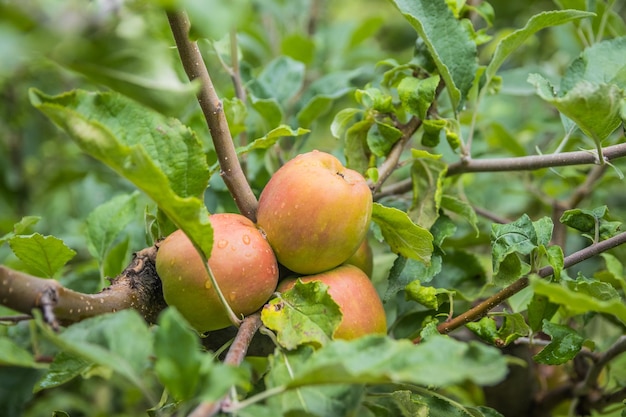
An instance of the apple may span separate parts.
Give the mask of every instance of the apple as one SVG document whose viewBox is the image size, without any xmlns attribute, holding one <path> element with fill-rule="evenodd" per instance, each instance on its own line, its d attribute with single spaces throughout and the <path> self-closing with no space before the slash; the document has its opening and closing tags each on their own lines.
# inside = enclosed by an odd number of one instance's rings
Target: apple
<svg viewBox="0 0 626 417">
<path fill-rule="evenodd" d="M 208 264 L 222 292 L 235 314 L 244 316 L 259 310 L 275 291 L 278 281 L 278 264 L 270 246 L 253 222 L 240 214 L 214 214 L 209 217 L 214 233 L 214 242 Z M 156 258 L 156 270 L 162 282 L 164 298 L 168 305 L 175 306 L 196 330 L 203 332 L 228 327 L 231 323 L 209 278 L 200 256 L 184 232 L 177 230 L 162 241 L 159 246 Z"/>
<path fill-rule="evenodd" d="M 338 305 L 343 315 L 342 319 L 332 338 L 349 340 L 370 334 L 386 334 L 387 329 L 386 316 L 382 303 L 375 288 L 366 274 L 354 265 L 343 265 L 329 271 L 313 275 L 298 277 L 303 283 L 318 281 L 328 285 L 328 293 Z M 278 287 L 279 292 L 286 291 L 294 286 L 298 278 L 294 277 L 281 281 Z"/>
<path fill-rule="evenodd" d="M 345 263 L 356 266 L 366 273 L 367 276 L 371 278 L 373 271 L 373 253 L 372 248 L 369 242 L 366 237 L 363 241 L 357 250 Z"/>
<path fill-rule="evenodd" d="M 263 190 L 260 196 L 257 217 L 257 224 L 265 234 L 276 255 L 279 262 L 292 271 L 302 274 L 313 274 L 329 270 L 345 262 L 357 249 L 365 237 L 369 227 L 373 205 L 371 192 L 364 178 L 357 172 L 344 167 L 338 159 L 327 153 L 318 150 L 296 156 L 276 171 Z"/>
</svg>

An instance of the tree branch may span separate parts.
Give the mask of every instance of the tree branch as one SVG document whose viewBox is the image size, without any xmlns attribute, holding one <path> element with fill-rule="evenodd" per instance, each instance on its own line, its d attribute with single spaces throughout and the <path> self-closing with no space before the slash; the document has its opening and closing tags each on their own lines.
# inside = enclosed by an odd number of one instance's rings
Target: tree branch
<svg viewBox="0 0 626 417">
<path fill-rule="evenodd" d="M 217 94 L 196 42 L 192 42 L 188 37 L 190 25 L 187 15 L 183 12 L 176 11 L 167 13 L 169 23 L 177 46 L 181 61 L 190 81 L 200 80 L 200 89 L 197 98 L 210 131 L 221 169 L 221 175 L 241 214 L 256 222 L 257 200 L 246 178 L 239 161 L 221 102 Z"/>
<path fill-rule="evenodd" d="M 136 253 L 130 264 L 119 276 L 112 280 L 111 285 L 96 294 L 86 294 L 67 289 L 57 281 L 35 277 L 31 275 L 13 270 L 0 264 L 0 304 L 24 314 L 31 314 L 33 309 L 40 309 L 44 314 L 44 318 L 55 330 L 61 324 L 69 324 L 99 315 L 130 308 L 137 309 L 149 323 L 155 323 L 158 315 L 166 305 L 162 295 L 161 282 L 157 275 L 154 263 L 156 255 L 156 247 L 150 247 Z"/>
<path fill-rule="evenodd" d="M 243 321 L 232 344 L 229 349 L 225 359 L 224 363 L 229 365 L 236 366 L 240 365 L 243 361 L 253 338 L 262 324 L 259 311 L 246 317 Z M 228 402 L 228 396 L 220 401 L 212 402 L 204 402 L 200 404 L 190 413 L 188 417 L 210 417 L 215 415 L 221 410 L 222 406 Z"/>
<path fill-rule="evenodd" d="M 481 318 L 498 305 L 528 286 L 529 282 L 528 276 L 524 276 L 474 307 L 450 320 L 442 323 L 438 326 L 438 331 L 444 335 L 464 325 L 469 322 L 477 320 Z M 626 242 L 626 232 L 623 232 L 611 238 L 589 246 L 564 258 L 564 269 L 568 268 L 590 258 L 620 245 Z M 554 271 L 550 265 L 538 270 L 537 275 L 542 278 L 552 275 Z M 415 342 L 420 341 L 417 338 Z"/>
<path fill-rule="evenodd" d="M 598 358 L 589 369 L 583 381 L 575 387 L 574 392 L 578 396 L 587 394 L 592 389 L 597 386 L 598 378 L 606 365 L 617 356 L 625 352 L 626 352 L 626 336 L 621 336 L 610 348 L 601 355 Z"/>
<path fill-rule="evenodd" d="M 530 171 L 540 169 L 563 166 L 594 164 L 598 162 L 596 154 L 591 151 L 574 151 L 565 153 L 542 155 L 535 155 L 520 157 L 485 159 L 469 159 L 450 164 L 447 172 L 447 176 L 452 176 L 467 173 L 492 172 L 515 171 Z M 385 196 L 407 192 L 413 188 L 410 178 L 389 186 L 385 191 L 375 194 L 375 199 L 379 199 Z M 610 146 L 603 149 L 603 154 L 606 161 L 611 161 L 626 156 L 626 142 L 621 144 Z"/>
<path fill-rule="evenodd" d="M 400 129 L 403 133 L 402 137 L 396 142 L 384 161 L 378 169 L 378 179 L 375 184 L 370 184 L 370 188 L 374 194 L 379 190 L 382 185 L 395 170 L 397 167 L 402 153 L 406 145 L 422 123 L 418 118 L 414 117 L 409 120 L 406 125 L 400 127 Z"/>
</svg>

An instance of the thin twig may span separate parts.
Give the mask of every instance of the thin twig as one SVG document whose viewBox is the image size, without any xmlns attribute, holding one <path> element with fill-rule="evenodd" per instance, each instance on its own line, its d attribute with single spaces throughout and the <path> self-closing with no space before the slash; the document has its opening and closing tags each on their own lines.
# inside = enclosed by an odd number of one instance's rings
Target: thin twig
<svg viewBox="0 0 626 417">
<path fill-rule="evenodd" d="M 617 356 L 625 352 L 626 352 L 626 336 L 621 336 L 613 345 L 598 358 L 589 369 L 584 380 L 574 390 L 575 394 L 579 396 L 588 393 L 597 383 L 598 378 L 606 365 Z"/>
<path fill-rule="evenodd" d="M 222 177 L 238 208 L 240 213 L 256 222 L 257 200 L 245 176 L 239 161 L 223 109 L 222 103 L 217 94 L 196 42 L 192 42 L 188 36 L 190 27 L 190 23 L 186 14 L 180 11 L 166 13 L 177 46 L 181 61 L 190 81 L 200 80 L 200 88 L 197 97 L 211 134 L 220 165 Z"/>
<path fill-rule="evenodd" d="M 400 158 L 405 147 L 413 135 L 422 124 L 421 120 L 414 117 L 406 124 L 400 128 L 403 132 L 402 137 L 398 140 L 389 153 L 384 161 L 378 169 L 378 179 L 375 184 L 371 184 L 370 188 L 374 194 L 377 192 L 390 175 L 394 172 L 398 165 Z"/>
<path fill-rule="evenodd" d="M 504 158 L 482 159 L 470 159 L 450 164 L 446 176 L 452 176 L 467 173 L 516 171 L 529 171 L 553 167 L 590 164 L 597 164 L 597 157 L 595 153 L 588 151 L 574 151 L 557 154 L 539 155 L 535 155 L 520 157 Z M 412 190 L 412 181 L 410 178 L 389 186 L 383 191 L 376 194 L 374 199 L 379 199 L 385 196 L 391 195 L 391 189 L 395 195 Z M 626 143 L 621 143 L 617 145 L 609 146 L 603 149 L 605 160 L 610 161 L 626 156 Z"/>
<path fill-rule="evenodd" d="M 447 334 L 453 330 L 470 322 L 480 319 L 492 309 L 529 285 L 529 280 L 528 276 L 524 276 L 492 296 L 488 298 L 469 310 L 450 320 L 442 323 L 438 327 L 438 331 L 443 334 Z M 564 269 L 568 268 L 594 256 L 618 246 L 626 242 L 626 232 L 623 232 L 611 238 L 589 246 L 564 258 Z M 552 266 L 546 266 L 538 271 L 537 275 L 542 278 L 548 277 L 554 273 Z M 420 341 L 417 338 L 415 342 Z"/>
<path fill-rule="evenodd" d="M 260 313 L 257 313 L 247 316 L 243 321 L 232 344 L 229 349 L 225 359 L 224 363 L 229 365 L 236 366 L 240 365 L 244 359 L 253 337 L 262 324 L 260 317 Z M 212 402 L 204 402 L 200 404 L 190 413 L 188 417 L 210 417 L 216 415 L 224 405 L 229 405 L 228 396 L 218 401 Z"/>
</svg>

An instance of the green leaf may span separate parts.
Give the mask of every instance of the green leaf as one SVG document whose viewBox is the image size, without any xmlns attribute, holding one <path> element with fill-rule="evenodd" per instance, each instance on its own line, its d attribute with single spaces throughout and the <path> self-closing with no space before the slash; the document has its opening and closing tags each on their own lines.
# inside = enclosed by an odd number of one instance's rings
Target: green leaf
<svg viewBox="0 0 626 417">
<path fill-rule="evenodd" d="M 369 130 L 366 139 L 369 148 L 375 156 L 385 157 L 390 151 L 393 146 L 403 135 L 401 131 L 391 125 L 377 121 Z"/>
<path fill-rule="evenodd" d="M 126 195 L 119 195 L 95 208 L 88 216 L 86 222 L 87 227 L 86 234 L 88 248 L 91 254 L 102 264 L 108 251 L 110 250 L 116 238 L 133 219 L 136 213 L 136 208 L 137 192 Z"/>
<path fill-rule="evenodd" d="M 440 160 L 440 156 L 413 150 L 414 161 L 411 167 L 411 173 L 413 192 L 413 198 L 412 205 L 408 213 L 412 221 L 429 230 L 439 217 L 439 211 L 441 203 L 443 188 L 443 183 L 447 170 L 447 164 Z"/>
<path fill-rule="evenodd" d="M 602 300 L 585 293 L 576 291 L 562 285 L 554 283 L 549 283 L 543 280 L 537 279 L 531 279 L 531 285 L 535 293 L 546 296 L 552 302 L 560 305 L 571 314 L 577 315 L 592 312 L 605 313 L 616 317 L 624 323 L 626 323 L 626 305 L 621 298 L 615 298 L 608 300 Z"/>
<path fill-rule="evenodd" d="M 275 412 L 269 416 L 283 415 L 287 416 L 318 417 L 342 417 L 354 414 L 362 399 L 364 388 L 362 384 L 344 385 L 312 385 L 299 387 L 268 398 L 269 408 Z M 293 378 L 294 374 L 298 374 L 306 365 L 314 351 L 311 346 L 304 346 L 296 351 L 286 353 L 276 349 L 275 355 L 269 357 L 269 369 L 264 379 L 267 389 L 284 388 Z M 257 417 L 259 414 L 250 414 L 250 417 Z"/>
<path fill-rule="evenodd" d="M 478 228 L 478 218 L 475 211 L 471 205 L 467 202 L 453 196 L 444 194 L 441 198 L 441 208 L 445 209 L 458 215 L 468 222 L 474 232 L 477 237 L 480 232 Z"/>
<path fill-rule="evenodd" d="M 518 255 L 526 256 L 532 253 L 542 243 L 548 241 L 551 237 L 552 223 L 550 219 L 544 218 L 534 222 L 525 214 L 514 222 L 509 224 L 492 224 L 492 232 L 491 236 L 492 246 L 492 261 L 494 274 L 494 278 L 501 284 L 508 283 L 517 278 L 523 273 L 527 272 L 527 267 L 523 265 L 521 260 Z"/>
<path fill-rule="evenodd" d="M 284 137 L 297 137 L 309 133 L 309 130 L 301 128 L 295 130 L 285 125 L 280 125 L 272 130 L 262 137 L 256 139 L 244 147 L 237 148 L 237 154 L 240 155 L 256 149 L 267 149 L 274 145 L 279 140 Z"/>
<path fill-rule="evenodd" d="M 264 68 L 262 72 L 249 86 L 256 97 L 267 99 L 273 98 L 282 105 L 286 105 L 288 100 L 295 96 L 300 90 L 304 81 L 305 65 L 301 62 L 295 60 L 286 56 L 280 56 L 273 60 Z"/>
<path fill-rule="evenodd" d="M 513 32 L 502 39 L 498 44 L 491 60 L 486 70 L 485 75 L 487 79 L 487 83 L 493 78 L 498 70 L 511 53 L 526 42 L 528 38 L 538 31 L 548 27 L 560 25 L 573 20 L 594 16 L 594 14 L 589 12 L 574 10 L 560 10 L 556 11 L 548 11 L 535 15 L 528 21 L 524 27 Z"/>
<path fill-rule="evenodd" d="M 377 88 L 368 88 L 364 90 L 359 89 L 355 91 L 355 97 L 356 101 L 365 107 L 381 113 L 392 113 L 395 109 L 393 105 L 393 97 L 390 95 Z"/>
<path fill-rule="evenodd" d="M 44 236 L 38 233 L 26 236 L 22 235 L 16 235 L 9 239 L 9 245 L 16 256 L 28 266 L 35 269 L 41 273 L 46 277 L 52 277 L 71 259 L 76 255 L 75 251 L 65 245 L 63 241 L 53 236 Z"/>
<path fill-rule="evenodd" d="M 330 129 L 331 133 L 335 138 L 340 139 L 343 137 L 347 130 L 349 125 L 354 119 L 357 115 L 361 115 L 363 112 L 363 110 L 355 108 L 347 108 L 343 109 L 336 114 L 331 124 Z"/>
<path fill-rule="evenodd" d="M 504 322 L 498 331 L 498 336 L 504 346 L 509 344 L 518 338 L 527 336 L 530 334 L 531 330 L 521 313 L 498 313 L 499 316 L 503 317 Z"/>
<path fill-rule="evenodd" d="M 473 322 L 467 323 L 467 327 L 478 336 L 482 339 L 499 347 L 503 347 L 508 345 L 519 337 L 529 336 L 530 332 L 530 328 L 526 323 L 523 316 L 519 313 L 507 314 L 509 313 L 499 313 L 498 316 L 502 317 L 503 322 L 500 328 L 497 328 L 496 321 L 492 316 L 483 318 L 477 322 Z"/>
<path fill-rule="evenodd" d="M 37 392 L 45 389 L 49 389 L 57 387 L 66 383 L 73 379 L 86 374 L 95 367 L 92 361 L 64 352 L 59 352 L 54 358 L 47 371 L 35 385 L 32 391 Z"/>
<path fill-rule="evenodd" d="M 292 33 L 281 40 L 281 51 L 283 54 L 306 64 L 310 64 L 313 60 L 315 56 L 316 44 L 311 38 L 298 33 Z"/>
<path fill-rule="evenodd" d="M 196 392 L 200 378 L 200 371 L 199 367 L 201 360 L 200 346 L 196 333 L 192 330 L 187 322 L 175 308 L 169 307 L 158 317 L 158 325 L 154 337 L 154 350 L 156 357 L 154 367 L 156 374 L 163 385 L 174 398 L 179 401 L 186 400 L 192 397 Z"/>
<path fill-rule="evenodd" d="M 36 361 L 32 353 L 21 347 L 12 340 L 6 337 L 0 336 L 0 351 L 2 354 L 0 357 L 0 366 L 15 366 L 31 368 L 44 368 L 47 366 Z"/>
<path fill-rule="evenodd" d="M 200 2 L 193 0 L 181 0 L 177 5 L 181 10 L 185 10 L 189 16 L 191 23 L 191 33 L 193 38 L 220 39 L 225 36 L 231 31 L 244 25 L 249 18 L 252 12 L 252 4 L 246 0 L 212 0 L 209 2 Z M 167 1 L 161 3 L 166 7 L 172 4 Z M 232 12 L 237 9 L 237 13 Z"/>
<path fill-rule="evenodd" d="M 466 324 L 466 327 L 480 338 L 485 341 L 495 345 L 497 345 L 499 340 L 499 336 L 496 321 L 491 317 L 482 317 L 479 321 L 475 322 L 470 322 Z"/>
<path fill-rule="evenodd" d="M 247 128 L 245 124 L 248 113 L 246 105 L 241 99 L 236 97 L 231 99 L 225 98 L 222 100 L 224 111 L 232 137 L 235 137 L 246 130 Z"/>
<path fill-rule="evenodd" d="M 355 170 L 360 173 L 364 173 L 367 169 L 369 165 L 369 157 L 368 159 L 369 150 L 367 146 L 367 137 L 370 129 L 374 123 L 373 120 L 367 119 L 354 123 L 351 127 L 347 129 L 345 143 L 344 151 L 346 158 L 346 166 L 351 169 Z"/>
<path fill-rule="evenodd" d="M 13 224 L 13 230 L 0 238 L 0 245 L 1 245 L 8 241 L 8 240 L 16 235 L 24 234 L 31 226 L 37 224 L 42 218 L 38 216 L 25 216 L 17 223 Z"/>
<path fill-rule="evenodd" d="M 291 350 L 302 344 L 310 344 L 317 347 L 322 346 L 330 341 L 334 332 L 341 321 L 342 316 L 339 307 L 328 293 L 328 285 L 315 281 L 302 283 L 299 279 L 294 287 L 282 293 L 277 297 L 269 301 L 262 309 L 261 316 L 263 323 L 269 328 L 277 332 L 277 338 L 281 346 Z"/>
<path fill-rule="evenodd" d="M 439 145 L 440 141 L 441 132 L 447 124 L 446 120 L 440 119 L 427 119 L 422 121 L 423 133 L 421 141 L 423 146 L 430 147 L 435 147 Z"/>
<path fill-rule="evenodd" d="M 551 365 L 559 365 L 567 362 L 573 359 L 578 353 L 583 346 L 584 338 L 569 327 L 557 324 L 544 320 L 542 331 L 551 337 L 551 342 L 537 354 L 533 358 L 536 362 Z"/>
<path fill-rule="evenodd" d="M 473 83 L 478 66 L 476 45 L 471 39 L 468 32 L 464 29 L 462 24 L 456 19 L 444 0 L 391 0 L 414 28 L 425 44 L 434 61 L 440 76 L 444 79 L 452 104 L 453 108 L 457 109 L 468 93 Z"/>
<path fill-rule="evenodd" d="M 412 221 L 406 213 L 394 208 L 384 206 L 378 203 L 373 203 L 372 220 L 378 225 L 385 240 L 393 252 L 397 253 L 405 257 L 414 259 L 428 265 L 430 261 L 433 250 L 433 236 L 429 231 L 419 226 Z"/>
<path fill-rule="evenodd" d="M 427 112 L 435 99 L 436 90 L 441 78 L 436 75 L 424 79 L 420 79 L 412 77 L 405 77 L 399 84 L 397 88 L 400 101 L 407 112 L 416 116 L 425 121 Z"/>
<path fill-rule="evenodd" d="M 615 235 L 621 226 L 621 222 L 611 221 L 609 215 L 607 206 L 600 206 L 593 209 L 576 209 L 566 210 L 560 218 L 560 222 L 579 231 L 583 232 L 583 236 L 587 237 L 593 242 L 606 239 Z"/>
<path fill-rule="evenodd" d="M 286 385 L 290 388 L 297 388 L 312 384 L 332 384 L 336 383 L 357 384 L 370 384 L 396 382 L 406 382 L 429 386 L 443 387 L 466 381 L 471 381 L 477 384 L 493 384 L 503 379 L 507 372 L 506 361 L 497 349 L 474 342 L 460 342 L 444 336 L 433 336 L 417 346 L 405 339 L 397 340 L 379 336 L 367 336 L 351 341 L 337 340 L 312 353 L 301 370 L 295 372 L 292 380 Z"/>
<path fill-rule="evenodd" d="M 584 49 L 580 56 L 569 66 L 561 81 L 560 87 L 563 93 L 571 90 L 581 81 L 587 81 L 596 84 L 614 84 L 623 90 L 626 89 L 626 37 L 621 37 L 596 43 L 589 47 Z"/>
<path fill-rule="evenodd" d="M 551 84 L 538 74 L 531 74 L 527 80 L 535 86 L 537 92 L 540 97 L 553 105 L 564 115 L 575 122 L 580 129 L 596 143 L 596 147 L 601 148 L 601 142 L 622 124 L 621 111 L 626 94 L 621 88 L 614 84 L 601 83 L 597 84 L 584 80 L 580 81 L 568 91 L 561 96 L 557 96 Z"/>
<path fill-rule="evenodd" d="M 279 126 L 283 118 L 283 112 L 280 106 L 277 101 L 273 98 L 267 99 L 258 98 L 251 94 L 250 97 L 251 102 L 254 109 L 266 122 L 269 128 Z"/>
<path fill-rule="evenodd" d="M 548 297 L 540 294 L 534 293 L 532 298 L 528 306 L 528 324 L 533 332 L 538 332 L 542 327 L 544 320 L 550 320 L 559 309 L 559 305 L 550 301 Z"/>
<path fill-rule="evenodd" d="M 112 370 L 120 375 L 140 390 L 150 399 L 152 396 L 143 378 L 143 373 L 149 366 L 153 343 L 151 333 L 143 318 L 134 310 L 123 310 L 116 313 L 102 315 L 84 320 L 69 327 L 60 333 L 56 333 L 38 317 L 37 324 L 44 337 L 55 345 L 66 355 L 76 358 L 76 370 L 83 369 L 84 362 Z M 61 369 L 65 367 L 59 363 Z"/>
<path fill-rule="evenodd" d="M 68 133 L 83 151 L 107 165 L 121 176 L 129 180 L 156 202 L 162 211 L 208 256 L 211 252 L 213 236 L 206 208 L 201 198 L 208 184 L 209 172 L 200 141 L 191 131 L 176 120 L 165 117 L 114 93 L 90 93 L 79 90 L 58 96 L 48 96 L 31 88 L 30 95 L 32 104 Z"/>
<path fill-rule="evenodd" d="M 369 401 L 375 402 L 367 408 L 381 410 L 379 414 L 374 414 L 377 416 L 412 417 L 429 417 L 429 407 L 421 400 L 421 396 L 414 393 L 407 389 L 403 389 L 405 386 L 397 386 L 393 385 L 389 388 L 389 392 L 382 392 L 381 388 L 377 386 L 375 397 Z"/>
<path fill-rule="evenodd" d="M 405 289 L 410 283 L 418 279 L 422 282 L 430 282 L 434 276 L 440 272 L 442 267 L 442 257 L 438 254 L 432 254 L 430 265 L 425 265 L 423 262 L 413 259 L 406 258 L 402 256 L 397 257 L 389 273 L 388 280 L 388 285 L 383 300 L 388 301 L 398 292 Z"/>
<path fill-rule="evenodd" d="M 567 278 L 561 283 L 573 291 L 583 294 L 589 295 L 589 296 L 602 301 L 610 301 L 615 299 L 619 300 L 620 298 L 619 292 L 610 284 L 591 278 L 587 278 L 581 275 L 575 279 Z"/>
<path fill-rule="evenodd" d="M 405 287 L 405 298 L 419 303 L 430 309 L 438 310 L 441 302 L 450 300 L 451 296 L 455 294 L 455 291 L 442 288 L 438 288 L 426 286 L 422 286 L 419 279 L 411 282 Z"/>
<path fill-rule="evenodd" d="M 318 118 L 328 112 L 336 101 L 354 90 L 354 88 L 351 84 L 352 79 L 361 74 L 362 69 L 358 69 L 350 71 L 335 71 L 322 76 L 311 83 L 306 92 L 312 95 L 296 116 L 300 127 L 308 127 L 317 121 Z M 345 110 L 351 109 L 344 109 L 337 114 L 337 116 Z M 331 132 L 334 133 L 331 125 Z M 342 135 L 336 137 L 338 138 Z"/>
</svg>

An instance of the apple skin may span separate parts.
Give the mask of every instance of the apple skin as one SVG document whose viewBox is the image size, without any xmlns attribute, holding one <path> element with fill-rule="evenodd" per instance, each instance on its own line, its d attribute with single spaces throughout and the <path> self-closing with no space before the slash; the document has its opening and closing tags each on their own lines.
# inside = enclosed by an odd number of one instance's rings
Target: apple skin
<svg viewBox="0 0 626 417">
<path fill-rule="evenodd" d="M 358 172 L 345 168 L 338 159 L 327 153 L 318 150 L 299 155 L 282 166 L 271 178 L 260 195 L 257 217 L 257 223 L 264 232 L 280 263 L 289 269 L 300 274 L 313 274 L 329 270 L 345 262 L 357 249 L 365 237 L 369 227 L 373 205 L 371 192 L 364 178 Z"/>
<path fill-rule="evenodd" d="M 214 231 L 214 243 L 208 263 L 221 290 L 236 315 L 248 315 L 260 309 L 274 292 L 278 281 L 278 264 L 270 246 L 253 222 L 239 214 L 212 214 L 209 218 Z M 231 323 L 213 287 L 200 257 L 189 239 L 181 230 L 177 230 L 160 243 L 156 258 L 156 270 L 162 282 L 164 298 L 168 305 L 175 306 L 196 330 L 203 332 L 228 327 Z"/>
<path fill-rule="evenodd" d="M 386 334 L 387 330 L 386 315 L 381 301 L 372 283 L 366 274 L 354 265 L 343 265 L 334 269 L 318 274 L 300 277 L 299 278 L 304 283 L 318 281 L 328 285 L 328 293 L 338 305 L 343 315 L 342 319 L 333 336 L 336 339 L 352 340 L 370 334 Z M 298 278 L 292 277 L 279 282 L 278 292 L 286 291 L 294 286 Z"/>
<path fill-rule="evenodd" d="M 365 238 L 357 250 L 345 263 L 356 266 L 364 272 L 368 277 L 372 278 L 373 268 L 373 252 L 368 240 Z"/>
</svg>

